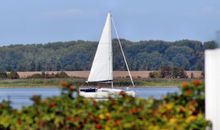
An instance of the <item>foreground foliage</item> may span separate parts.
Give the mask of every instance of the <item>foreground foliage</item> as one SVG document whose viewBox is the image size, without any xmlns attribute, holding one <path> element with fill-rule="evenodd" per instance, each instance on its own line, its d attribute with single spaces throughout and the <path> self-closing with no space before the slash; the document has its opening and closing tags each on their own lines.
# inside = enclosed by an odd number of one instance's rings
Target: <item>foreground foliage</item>
<svg viewBox="0 0 220 130">
<path fill-rule="evenodd" d="M 204 90 L 203 86 L 199 80 L 196 80 L 191 83 L 183 82 L 181 89 L 181 93 L 169 94 L 161 100 L 157 100 L 152 98 L 145 100 L 147 99 L 129 97 L 125 93 L 121 92 L 118 99 L 109 98 L 109 101 L 96 101 L 92 99 L 88 99 L 78 96 L 78 88 L 71 85 L 65 82 L 61 83 L 65 87 L 62 92 L 62 96 L 43 99 L 39 96 L 33 96 L 32 99 L 34 102 L 33 106 L 25 107 L 20 110 L 13 110 L 8 102 L 4 102 L 0 104 L 0 129 L 25 130 L 57 130 L 100 129 L 104 129 L 108 130 L 113 129 L 148 130 L 204 130 L 209 124 L 209 122 L 205 120 L 204 113 Z"/>
</svg>

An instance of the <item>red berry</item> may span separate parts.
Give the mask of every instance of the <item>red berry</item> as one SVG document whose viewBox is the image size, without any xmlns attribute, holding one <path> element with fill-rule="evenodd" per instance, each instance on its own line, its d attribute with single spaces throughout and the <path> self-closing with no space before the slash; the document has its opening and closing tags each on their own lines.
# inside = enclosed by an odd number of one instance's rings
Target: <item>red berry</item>
<svg viewBox="0 0 220 130">
<path fill-rule="evenodd" d="M 100 124 L 96 124 L 95 128 L 96 126 L 96 129 L 102 129 L 102 126 Z"/>
<path fill-rule="evenodd" d="M 201 85 L 202 84 L 200 80 L 193 80 L 192 82 L 195 87 L 197 87 Z"/>
<path fill-rule="evenodd" d="M 50 103 L 49 108 L 53 108 L 56 107 L 56 103 Z"/>
<path fill-rule="evenodd" d="M 190 85 L 186 82 L 182 82 L 181 86 L 183 87 L 181 88 L 186 88 Z"/>
<path fill-rule="evenodd" d="M 126 93 L 124 91 L 122 91 L 118 94 L 121 95 L 122 97 L 126 96 Z"/>
<path fill-rule="evenodd" d="M 185 112 L 185 108 L 182 106 L 180 106 L 180 112 L 183 113 Z"/>
<path fill-rule="evenodd" d="M 69 90 L 74 91 L 75 89 L 75 88 L 72 84 L 69 88 Z"/>
<path fill-rule="evenodd" d="M 120 124 L 120 120 L 115 120 L 114 122 L 114 126 L 119 126 Z"/>
</svg>

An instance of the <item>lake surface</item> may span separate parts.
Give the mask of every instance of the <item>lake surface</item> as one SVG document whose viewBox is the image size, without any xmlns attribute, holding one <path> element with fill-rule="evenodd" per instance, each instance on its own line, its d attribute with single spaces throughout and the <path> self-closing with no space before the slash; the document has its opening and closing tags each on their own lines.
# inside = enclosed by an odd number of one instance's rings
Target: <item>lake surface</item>
<svg viewBox="0 0 220 130">
<path fill-rule="evenodd" d="M 17 108 L 22 108 L 22 106 L 32 105 L 32 101 L 29 99 L 33 96 L 31 95 L 39 95 L 43 98 L 51 97 L 53 96 L 57 96 L 61 94 L 61 89 L 59 88 L 0 88 L 0 102 L 4 100 L 10 100 L 11 102 L 12 107 Z M 135 88 L 129 88 L 132 90 L 136 91 L 136 96 L 139 97 L 146 98 L 153 97 L 158 99 L 169 93 L 179 92 L 180 91 L 178 87 L 137 87 Z"/>
</svg>

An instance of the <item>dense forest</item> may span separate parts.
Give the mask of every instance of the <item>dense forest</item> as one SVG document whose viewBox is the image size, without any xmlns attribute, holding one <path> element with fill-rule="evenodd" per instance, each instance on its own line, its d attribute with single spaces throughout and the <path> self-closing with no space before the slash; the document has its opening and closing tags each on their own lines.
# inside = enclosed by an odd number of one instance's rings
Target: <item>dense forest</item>
<svg viewBox="0 0 220 130">
<path fill-rule="evenodd" d="M 84 41 L 80 40 L 78 41 L 58 42 L 43 44 L 12 45 L 0 47 L 0 71 L 42 71 L 79 70 L 89 70 L 91 66 L 93 58 L 94 57 L 98 42 L 90 41 Z M 209 41 L 203 43 L 199 41 L 189 40 L 183 40 L 171 42 L 157 40 L 143 41 L 134 42 L 123 39 L 121 39 L 122 44 L 131 70 L 157 70 L 164 66 L 182 68 L 186 70 L 203 70 L 204 64 L 204 50 L 209 49 L 213 49 L 217 47 L 217 44 L 213 41 Z M 115 38 L 113 41 L 114 66 L 113 64 L 114 70 L 124 70 L 125 66 L 121 52 L 118 43 Z"/>
</svg>

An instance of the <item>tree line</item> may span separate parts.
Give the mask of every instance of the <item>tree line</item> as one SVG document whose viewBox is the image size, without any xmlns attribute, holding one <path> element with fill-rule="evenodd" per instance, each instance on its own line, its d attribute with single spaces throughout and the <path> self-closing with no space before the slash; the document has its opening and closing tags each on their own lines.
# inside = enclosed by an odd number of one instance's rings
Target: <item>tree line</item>
<svg viewBox="0 0 220 130">
<path fill-rule="evenodd" d="M 5 46 L 0 47 L 0 71 L 63 71 L 86 70 L 90 70 L 92 62 L 98 43 L 99 42 L 93 41 L 87 41 L 77 40 L 79 41 L 57 42 L 50 43 L 44 44 L 28 44 L 24 45 L 20 44 Z M 141 41 L 135 42 L 123 39 L 121 41 L 129 66 L 131 70 L 158 70 L 162 67 L 173 67 L 182 68 L 185 70 L 203 70 L 204 66 L 204 50 L 209 49 L 213 49 L 217 48 L 217 44 L 213 41 L 209 41 L 202 43 L 201 41 L 189 40 L 181 40 L 172 42 L 166 41 L 157 40 Z M 117 40 L 113 38 L 113 66 L 114 70 L 124 70 L 126 69 L 120 49 Z"/>
</svg>

